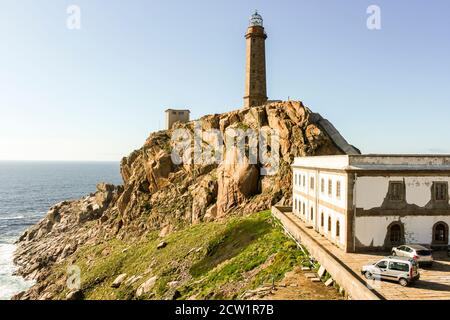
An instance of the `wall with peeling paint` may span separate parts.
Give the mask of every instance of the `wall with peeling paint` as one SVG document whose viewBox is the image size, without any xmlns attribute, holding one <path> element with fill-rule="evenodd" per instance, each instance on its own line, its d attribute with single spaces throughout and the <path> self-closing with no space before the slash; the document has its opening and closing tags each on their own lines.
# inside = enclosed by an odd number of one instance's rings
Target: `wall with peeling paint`
<svg viewBox="0 0 450 320">
<path fill-rule="evenodd" d="M 392 222 L 399 221 L 404 224 L 405 234 L 405 239 L 406 243 L 411 243 L 430 244 L 432 240 L 433 227 L 435 223 L 442 221 L 450 225 L 450 216 L 410 216 L 402 217 L 398 216 L 376 217 L 356 217 L 356 237 L 359 243 L 368 247 L 380 247 L 384 246 L 385 239 L 388 227 Z"/>
<path fill-rule="evenodd" d="M 415 177 L 391 176 L 384 176 L 378 177 L 368 176 L 366 177 L 358 177 L 355 184 L 356 196 L 356 207 L 368 210 L 379 207 L 381 206 L 388 192 L 389 184 L 390 181 L 405 181 L 406 189 L 406 199 L 407 203 L 416 205 L 423 208 L 431 199 L 431 187 L 434 182 L 450 182 L 450 177 L 436 176 L 419 176 Z"/>
</svg>

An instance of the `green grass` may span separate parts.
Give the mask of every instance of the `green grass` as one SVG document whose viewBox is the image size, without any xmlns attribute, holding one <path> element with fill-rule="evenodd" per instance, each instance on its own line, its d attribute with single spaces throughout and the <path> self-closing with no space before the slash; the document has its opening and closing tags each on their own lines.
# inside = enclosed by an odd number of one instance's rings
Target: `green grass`
<svg viewBox="0 0 450 320">
<path fill-rule="evenodd" d="M 156 246 L 161 240 L 156 232 L 149 233 L 146 238 L 136 243 L 131 244 L 115 239 L 96 246 L 77 251 L 74 263 L 80 267 L 82 288 L 85 299 L 134 299 L 136 288 L 152 276 L 159 276 L 157 281 L 151 292 L 139 298 L 148 299 L 171 299 L 176 290 L 176 298 L 185 299 L 194 296 L 198 299 L 236 299 L 246 290 L 283 278 L 284 274 L 303 261 L 304 256 L 293 241 L 286 236 L 275 222 L 269 210 L 244 217 L 234 217 L 225 222 L 202 223 L 171 234 L 164 239 L 168 245 L 164 248 L 157 251 Z M 111 284 L 118 275 L 126 272 L 127 276 L 140 275 L 144 277 L 132 286 L 121 285 L 118 289 L 111 288 Z M 56 281 L 63 278 L 67 265 L 58 265 L 49 281 Z M 172 289 L 168 284 L 173 281 L 179 281 L 178 285 Z M 63 290 L 58 298 L 64 298 L 68 290 Z"/>
</svg>

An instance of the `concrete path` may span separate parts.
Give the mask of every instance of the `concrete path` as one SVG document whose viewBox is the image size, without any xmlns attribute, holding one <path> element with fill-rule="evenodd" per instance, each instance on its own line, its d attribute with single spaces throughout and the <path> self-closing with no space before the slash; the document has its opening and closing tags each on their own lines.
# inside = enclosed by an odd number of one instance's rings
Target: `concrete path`
<svg viewBox="0 0 450 320">
<path fill-rule="evenodd" d="M 398 283 L 385 281 L 371 281 L 367 280 L 360 274 L 361 266 L 376 262 L 383 257 L 390 253 L 380 254 L 373 254 L 345 253 L 322 236 L 312 229 L 306 227 L 302 220 L 291 212 L 282 212 L 300 230 L 316 241 L 313 241 L 333 254 L 334 257 L 354 271 L 355 274 L 370 287 L 386 299 L 391 300 L 405 300 L 416 299 L 425 300 L 450 299 L 450 260 L 444 252 L 438 252 L 434 254 L 435 264 L 430 268 L 424 269 L 420 269 L 421 278 L 413 285 L 406 287 L 401 287 Z"/>
</svg>

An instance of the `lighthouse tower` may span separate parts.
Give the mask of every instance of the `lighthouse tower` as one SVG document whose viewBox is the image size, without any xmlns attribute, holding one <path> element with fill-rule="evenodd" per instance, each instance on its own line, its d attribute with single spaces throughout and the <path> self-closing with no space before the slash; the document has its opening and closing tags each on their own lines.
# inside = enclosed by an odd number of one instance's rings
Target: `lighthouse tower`
<svg viewBox="0 0 450 320">
<path fill-rule="evenodd" d="M 250 23 L 245 36 L 246 40 L 246 80 L 245 85 L 244 108 L 261 105 L 267 102 L 266 76 L 265 53 L 265 41 L 267 36 L 264 30 L 262 17 L 256 12 L 251 16 Z"/>
</svg>

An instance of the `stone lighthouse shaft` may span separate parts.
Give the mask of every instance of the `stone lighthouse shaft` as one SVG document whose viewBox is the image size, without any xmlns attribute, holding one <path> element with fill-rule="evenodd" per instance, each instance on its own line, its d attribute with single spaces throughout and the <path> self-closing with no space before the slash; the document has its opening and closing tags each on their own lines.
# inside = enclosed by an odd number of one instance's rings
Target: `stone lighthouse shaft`
<svg viewBox="0 0 450 320">
<path fill-rule="evenodd" d="M 267 102 L 266 75 L 265 46 L 265 41 L 267 36 L 264 30 L 262 17 L 255 11 L 250 20 L 250 24 L 245 35 L 246 41 L 246 78 L 245 85 L 244 108 L 261 105 Z"/>
</svg>

